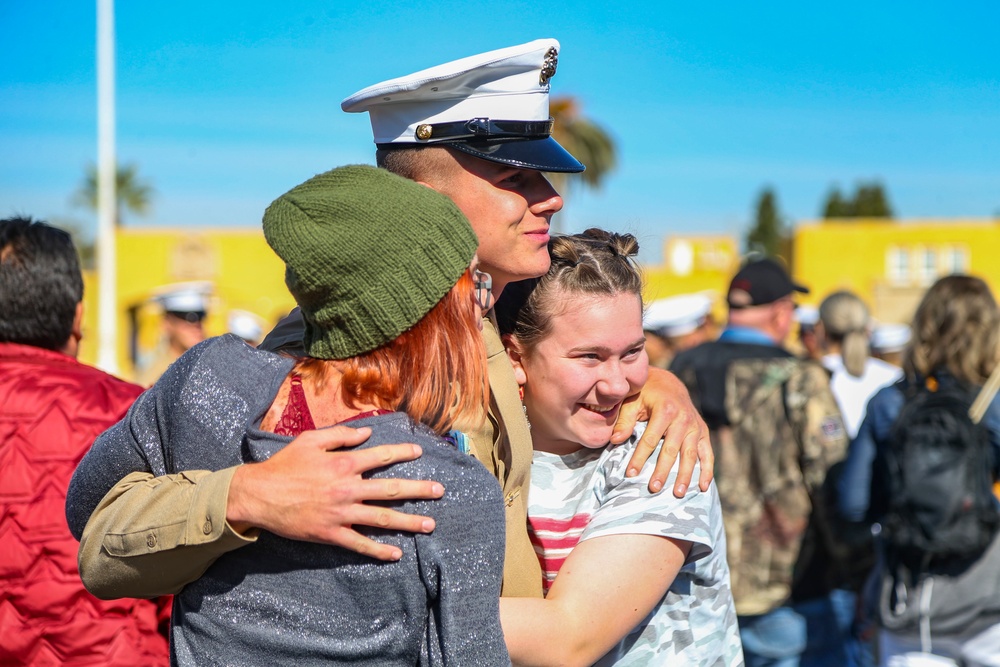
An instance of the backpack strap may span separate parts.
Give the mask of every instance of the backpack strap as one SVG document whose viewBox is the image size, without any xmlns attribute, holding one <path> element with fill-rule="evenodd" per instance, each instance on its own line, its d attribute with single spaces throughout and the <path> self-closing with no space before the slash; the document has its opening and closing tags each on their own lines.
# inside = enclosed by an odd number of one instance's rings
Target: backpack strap
<svg viewBox="0 0 1000 667">
<path fill-rule="evenodd" d="M 1000 387 L 1000 364 L 997 364 L 970 407 L 969 411 L 969 415 L 973 423 L 978 424 L 981 420 L 997 392 Z"/>
</svg>

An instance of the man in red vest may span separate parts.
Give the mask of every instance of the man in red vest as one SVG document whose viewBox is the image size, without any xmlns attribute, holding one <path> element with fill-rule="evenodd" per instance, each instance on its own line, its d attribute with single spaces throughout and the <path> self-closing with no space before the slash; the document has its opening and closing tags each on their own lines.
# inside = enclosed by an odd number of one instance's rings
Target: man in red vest
<svg viewBox="0 0 1000 667">
<path fill-rule="evenodd" d="M 83 282 L 75 248 L 67 233 L 31 218 L 0 219 L 0 665 L 168 665 L 168 649 L 165 634 L 169 598 L 153 601 L 127 598 L 101 602 L 85 591 L 77 570 L 77 542 L 69 532 L 64 512 L 66 489 L 74 469 L 97 435 L 120 419 L 143 389 L 76 361 L 81 335 Z"/>
</svg>

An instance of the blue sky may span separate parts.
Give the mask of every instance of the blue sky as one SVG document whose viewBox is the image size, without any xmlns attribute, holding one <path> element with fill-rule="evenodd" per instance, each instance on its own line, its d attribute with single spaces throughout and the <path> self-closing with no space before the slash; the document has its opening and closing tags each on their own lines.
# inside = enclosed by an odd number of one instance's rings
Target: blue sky
<svg viewBox="0 0 1000 667">
<path fill-rule="evenodd" d="M 923 2 L 609 3 L 592 0 L 494 3 L 430 2 L 207 2 L 150 0 L 117 3 L 117 138 L 119 161 L 136 163 L 157 192 L 150 217 L 126 219 L 127 225 L 255 226 L 270 200 L 313 174 L 344 163 L 372 161 L 373 152 L 367 116 L 341 113 L 339 100 L 367 85 L 460 57 L 544 37 L 559 38 L 563 48 L 552 92 L 578 96 L 587 115 L 608 129 L 619 147 L 619 166 L 597 193 L 573 192 L 560 224 L 571 231 L 595 225 L 638 233 L 648 259 L 658 258 L 661 236 L 675 232 L 742 233 L 761 187 L 774 186 L 782 212 L 792 221 L 815 218 L 830 186 L 852 189 L 858 180 L 881 179 L 901 217 L 988 217 L 1000 213 L 1000 53 L 996 52 L 1000 4 L 984 1 L 953 4 Z M 92 227 L 93 215 L 69 203 L 86 165 L 96 159 L 95 3 L 78 0 L 0 1 L 0 216 L 18 212 Z"/>
</svg>

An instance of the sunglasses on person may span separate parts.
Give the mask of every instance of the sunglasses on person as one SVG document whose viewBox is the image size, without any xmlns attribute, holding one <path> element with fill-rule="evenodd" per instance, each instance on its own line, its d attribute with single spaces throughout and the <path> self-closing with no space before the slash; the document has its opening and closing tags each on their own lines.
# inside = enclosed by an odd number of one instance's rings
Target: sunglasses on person
<svg viewBox="0 0 1000 667">
<path fill-rule="evenodd" d="M 197 324 L 202 322 L 206 316 L 206 312 L 202 311 L 166 311 L 166 314 L 185 321 L 192 324 Z"/>
</svg>

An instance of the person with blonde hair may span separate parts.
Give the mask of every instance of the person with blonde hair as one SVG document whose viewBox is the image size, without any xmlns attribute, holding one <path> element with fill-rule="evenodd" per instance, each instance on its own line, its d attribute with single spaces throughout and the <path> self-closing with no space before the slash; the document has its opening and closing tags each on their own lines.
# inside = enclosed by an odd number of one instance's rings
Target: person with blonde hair
<svg viewBox="0 0 1000 667">
<path fill-rule="evenodd" d="M 841 411 L 846 429 L 851 438 L 855 437 L 863 419 L 868 400 L 880 389 L 898 380 L 902 374 L 900 370 L 887 363 L 870 356 L 871 321 L 868 308 L 858 296 L 848 291 L 837 291 L 825 298 L 819 307 L 817 332 L 824 354 L 820 362 L 831 372 L 831 388 Z"/>
<path fill-rule="evenodd" d="M 377 468 L 367 481 L 375 489 L 388 477 L 436 481 L 444 487 L 440 500 L 388 502 L 390 508 L 421 513 L 434 521 L 431 534 L 357 527 L 369 539 L 376 537 L 397 555 L 393 561 L 380 562 L 350 550 L 287 536 L 280 528 L 252 529 L 253 506 L 230 506 L 229 522 L 239 531 L 250 529 L 257 541 L 225 554 L 176 595 L 170 636 L 172 664 L 309 665 L 509 665 L 500 627 L 498 604 L 504 555 L 504 505 L 499 484 L 479 462 L 459 449 L 451 430 L 477 427 L 487 411 L 486 351 L 479 330 L 484 312 L 490 308 L 489 276 L 478 271 L 477 238 L 464 215 L 446 196 L 374 166 L 350 166 L 317 175 L 276 199 L 263 215 L 264 236 L 286 265 L 286 284 L 303 311 L 305 356 L 297 359 L 253 348 L 233 334 L 210 339 L 188 350 L 138 401 L 123 420 L 99 437 L 73 476 L 67 500 L 67 519 L 78 538 L 92 513 L 123 474 L 172 475 L 184 470 L 242 470 L 230 483 L 259 488 L 258 503 L 282 503 L 293 490 L 318 492 L 308 479 L 295 478 L 277 487 L 266 471 L 296 455 L 308 457 L 323 474 L 334 474 L 337 462 L 326 455 L 345 438 Z M 83 540 L 80 551 L 118 551 L 138 540 L 153 551 L 158 541 L 150 531 Z M 396 463 L 377 452 L 379 444 L 410 443 L 423 451 L 419 458 Z M 184 545 L 188 537 L 179 531 L 162 537 Z M 204 533 L 219 529 L 206 519 Z"/>
<path fill-rule="evenodd" d="M 911 341 L 904 353 L 903 379 L 873 395 L 856 438 L 852 441 L 838 489 L 839 511 L 847 520 L 881 525 L 881 556 L 867 591 L 867 606 L 878 620 L 880 664 L 890 667 L 929 665 L 1000 666 L 1000 533 L 994 532 L 985 548 L 947 555 L 911 549 L 904 552 L 890 532 L 899 522 L 900 489 L 892 488 L 892 480 L 899 480 L 899 442 L 902 414 L 923 390 L 938 396 L 958 391 L 971 398 L 979 393 L 997 367 L 1000 338 L 1000 309 L 985 282 L 973 276 L 953 275 L 938 280 L 924 296 L 914 316 Z M 975 514 L 995 526 L 1000 519 L 996 499 L 990 494 L 988 482 L 1000 476 L 1000 401 L 994 395 L 978 415 L 986 441 L 983 467 L 967 464 L 969 470 L 983 477 L 984 491 L 973 499 L 972 480 L 938 491 L 922 486 L 918 494 L 938 504 L 942 517 L 950 508 L 950 499 L 943 497 L 955 489 L 965 499 L 957 508 L 982 500 Z M 954 450 L 948 458 L 926 462 L 927 475 L 950 475 L 949 463 L 971 456 L 972 450 Z M 935 414 L 942 418 L 949 416 L 938 410 Z"/>
<path fill-rule="evenodd" d="M 828 295 L 821 303 L 816 312 L 815 338 L 822 355 L 819 360 L 831 374 L 830 387 L 841 413 L 848 438 L 855 438 L 863 419 L 868 401 L 880 389 L 898 380 L 902 373 L 899 369 L 870 356 L 871 319 L 867 305 L 855 294 L 845 289 Z M 854 549 L 841 555 L 837 560 L 847 575 L 838 585 L 841 590 L 840 594 L 854 601 L 874 558 L 870 540 L 865 532 L 861 530 L 861 538 Z M 846 644 L 851 663 L 862 667 L 874 664 L 870 642 L 862 640 L 863 630 L 859 625 L 857 614 L 852 614 L 853 620 Z M 838 475 L 842 474 L 843 464 L 839 463 L 832 467 L 825 485 L 827 489 L 834 489 Z"/>
</svg>

